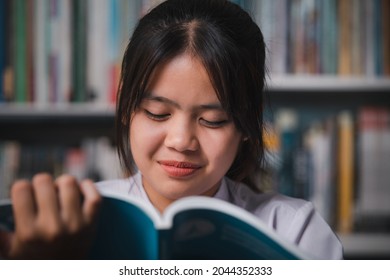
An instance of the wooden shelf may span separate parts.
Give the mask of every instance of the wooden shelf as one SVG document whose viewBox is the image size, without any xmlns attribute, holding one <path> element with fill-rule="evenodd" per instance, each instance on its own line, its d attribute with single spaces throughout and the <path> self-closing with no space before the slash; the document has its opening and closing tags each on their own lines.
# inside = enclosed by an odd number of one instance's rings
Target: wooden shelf
<svg viewBox="0 0 390 280">
<path fill-rule="evenodd" d="M 2 103 L 0 104 L 0 118 L 9 117 L 92 117 L 96 116 L 103 117 L 114 117 L 115 113 L 115 109 L 114 105 L 94 104 L 89 103 L 85 103 L 47 104 L 43 105 L 31 103 L 31 104 Z"/>
<path fill-rule="evenodd" d="M 39 106 L 35 104 L 0 104 L 0 125 L 1 135 L 0 140 L 17 140 L 23 143 L 69 144 L 75 145 L 85 138 L 100 137 L 104 136 L 109 137 L 114 143 L 115 112 L 114 107 L 109 105 L 81 104 L 56 104 L 44 106 Z"/>
<path fill-rule="evenodd" d="M 374 77 L 370 78 L 364 77 L 344 77 L 325 75 L 290 75 L 280 76 L 271 74 L 267 81 L 267 86 L 270 90 L 293 91 L 305 90 L 306 91 L 359 91 L 374 92 L 388 91 L 390 95 L 390 78 L 378 78 Z"/>
<path fill-rule="evenodd" d="M 386 234 L 386 233 L 377 234 L 371 233 L 355 233 L 353 234 L 340 234 L 338 235 L 344 247 L 344 253 L 347 258 L 355 258 L 353 257 L 362 258 L 360 257 L 378 259 L 382 258 L 386 258 L 390 257 L 390 233 Z"/>
</svg>

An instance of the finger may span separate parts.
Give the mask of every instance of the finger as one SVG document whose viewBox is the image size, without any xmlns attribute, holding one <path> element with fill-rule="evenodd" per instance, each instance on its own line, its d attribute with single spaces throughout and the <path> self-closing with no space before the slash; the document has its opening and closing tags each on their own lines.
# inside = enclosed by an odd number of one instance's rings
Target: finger
<svg viewBox="0 0 390 280">
<path fill-rule="evenodd" d="M 36 215 L 37 209 L 36 211 L 36 206 L 35 199 L 31 183 L 26 180 L 17 180 L 13 185 L 11 189 L 11 198 L 13 202 L 13 208 L 15 224 L 16 229 L 32 228 L 35 221 Z"/>
<path fill-rule="evenodd" d="M 84 219 L 88 225 L 94 222 L 96 218 L 102 199 L 99 193 L 96 188 L 95 184 L 90 180 L 84 180 L 81 184 L 80 188 L 84 196 L 84 200 L 82 210 L 84 218 Z"/>
<path fill-rule="evenodd" d="M 63 175 L 56 179 L 56 184 L 59 191 L 59 200 L 61 212 L 61 216 L 69 231 L 72 232 L 76 232 L 80 228 L 83 219 L 82 215 L 81 202 L 81 193 L 80 189 L 76 180 L 73 176 L 67 175 Z"/>
<path fill-rule="evenodd" d="M 34 175 L 33 180 L 33 186 L 34 192 L 36 199 L 38 215 L 38 219 L 48 225 L 57 225 L 60 220 L 59 209 L 59 204 L 57 195 L 57 191 L 55 187 L 54 181 L 50 175 L 45 173 Z"/>
</svg>

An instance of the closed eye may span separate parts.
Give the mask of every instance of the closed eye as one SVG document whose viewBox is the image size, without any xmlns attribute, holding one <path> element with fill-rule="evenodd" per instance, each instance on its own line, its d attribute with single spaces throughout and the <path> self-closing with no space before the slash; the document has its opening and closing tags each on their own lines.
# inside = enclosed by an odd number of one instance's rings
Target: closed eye
<svg viewBox="0 0 390 280">
<path fill-rule="evenodd" d="M 229 122 L 228 120 L 214 121 L 209 121 L 204 119 L 200 119 L 201 124 L 202 124 L 208 127 L 213 128 L 218 128 L 223 126 Z"/>
<path fill-rule="evenodd" d="M 151 111 L 145 110 L 144 111 L 148 118 L 149 118 L 156 121 L 162 121 L 168 119 L 170 116 L 170 114 L 156 114 L 149 112 Z"/>
</svg>

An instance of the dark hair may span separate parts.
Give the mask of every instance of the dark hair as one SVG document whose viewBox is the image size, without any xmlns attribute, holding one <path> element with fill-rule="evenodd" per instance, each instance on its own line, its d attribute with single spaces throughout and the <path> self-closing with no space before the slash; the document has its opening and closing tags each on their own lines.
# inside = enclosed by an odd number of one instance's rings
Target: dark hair
<svg viewBox="0 0 390 280">
<path fill-rule="evenodd" d="M 129 138 L 129 129 L 132 115 L 140 104 L 152 73 L 157 67 L 179 55 L 187 52 L 200 59 L 208 73 L 217 95 L 223 107 L 232 119 L 236 127 L 246 138 L 226 176 L 236 181 L 243 181 L 247 183 L 250 176 L 260 165 L 263 155 L 263 139 L 262 135 L 263 117 L 263 92 L 265 76 L 265 45 L 261 31 L 246 11 L 237 5 L 226 0 L 168 0 L 154 8 L 140 20 L 127 47 L 123 60 L 120 84 L 118 89 L 117 108 L 117 120 L 116 125 L 117 131 L 118 151 L 121 163 L 128 175 L 133 174 L 135 170 L 135 166 L 130 147 Z"/>
</svg>

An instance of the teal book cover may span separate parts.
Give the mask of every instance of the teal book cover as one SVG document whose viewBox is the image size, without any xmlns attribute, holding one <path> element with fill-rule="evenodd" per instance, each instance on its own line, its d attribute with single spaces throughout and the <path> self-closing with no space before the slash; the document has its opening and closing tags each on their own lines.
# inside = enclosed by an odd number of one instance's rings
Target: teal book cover
<svg viewBox="0 0 390 280">
<path fill-rule="evenodd" d="M 100 211 L 97 228 L 88 257 L 90 259 L 140 259 L 144 260 L 165 259 L 238 259 L 269 259 L 273 260 L 284 259 L 305 259 L 309 258 L 294 245 L 280 238 L 269 228 L 253 215 L 242 209 L 227 202 L 214 198 L 197 196 L 180 199 L 169 206 L 163 214 L 159 214 L 155 209 L 148 208 L 145 204 L 132 198 L 112 193 L 105 192 L 102 207 Z M 0 228 L 12 230 L 12 212 L 10 202 L 0 203 Z"/>
</svg>

